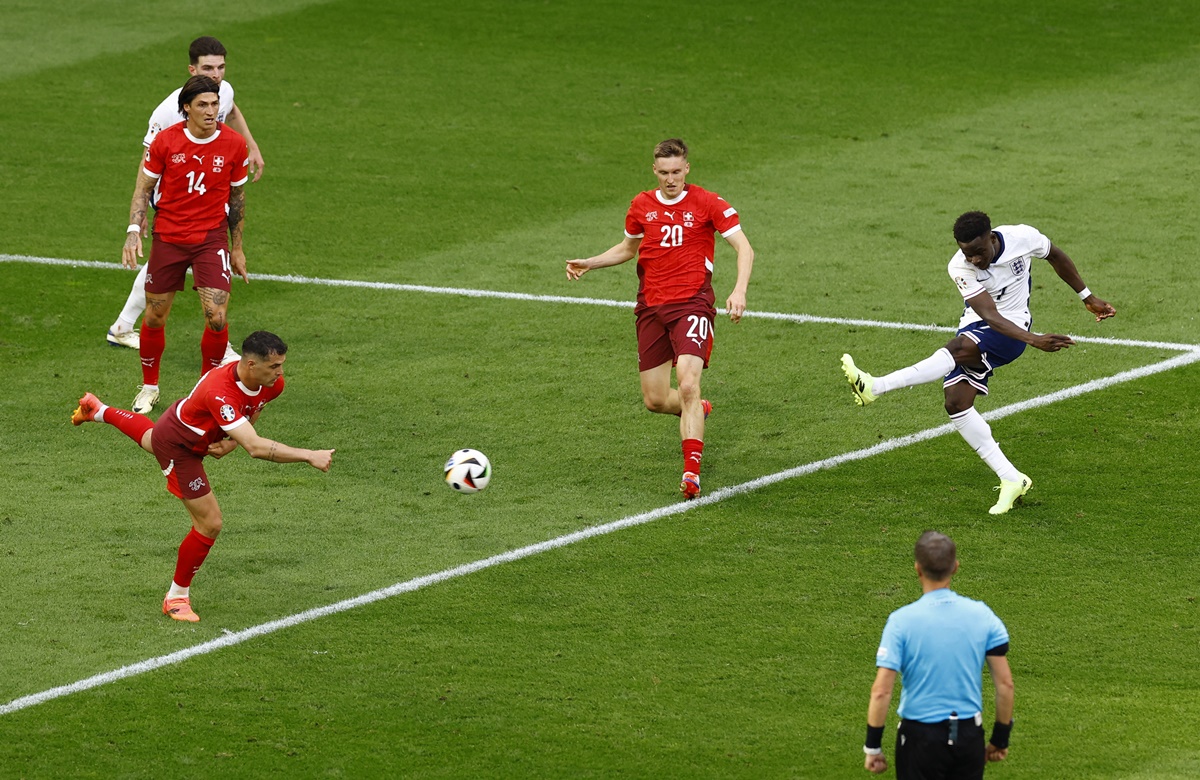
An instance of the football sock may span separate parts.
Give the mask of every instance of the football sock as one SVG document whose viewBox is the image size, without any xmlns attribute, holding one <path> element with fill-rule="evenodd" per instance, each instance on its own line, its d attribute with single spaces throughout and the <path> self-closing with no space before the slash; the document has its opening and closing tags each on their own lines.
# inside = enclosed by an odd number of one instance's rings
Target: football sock
<svg viewBox="0 0 1200 780">
<path fill-rule="evenodd" d="M 190 598 L 190 586 L 181 586 L 173 581 L 172 582 L 167 595 L 167 599 L 178 598 Z"/>
<path fill-rule="evenodd" d="M 949 351 L 943 347 L 929 357 L 910 366 L 898 370 L 881 377 L 876 377 L 870 391 L 877 395 L 893 390 L 927 383 L 940 379 L 953 370 L 955 363 Z"/>
<path fill-rule="evenodd" d="M 965 440 L 997 475 L 1000 479 L 1008 481 L 1020 481 L 1021 474 L 1006 457 L 993 437 L 990 427 L 973 406 L 967 410 L 950 417 L 955 427 Z"/>
<path fill-rule="evenodd" d="M 199 533 L 196 529 L 192 528 L 182 542 L 178 551 L 177 564 L 172 584 L 177 584 L 183 587 L 189 587 L 193 578 L 203 563 L 215 541 Z"/>
<path fill-rule="evenodd" d="M 157 386 L 159 382 L 159 378 L 161 359 L 165 349 L 165 327 L 152 328 L 143 321 L 140 331 L 140 347 L 139 351 L 141 359 L 143 376 L 143 384 Z"/>
<path fill-rule="evenodd" d="M 682 447 L 684 463 L 684 471 L 699 474 L 701 469 L 701 463 L 704 444 L 702 440 L 696 439 L 685 439 L 682 443 Z"/>
<path fill-rule="evenodd" d="M 219 332 L 212 331 L 209 327 L 205 327 L 202 332 L 200 347 L 202 356 L 201 375 L 205 374 L 210 370 L 219 366 L 225 355 L 229 341 L 228 327 Z"/>
<path fill-rule="evenodd" d="M 129 331 L 133 329 L 139 317 L 146 307 L 145 282 L 148 264 L 143 263 L 137 275 L 124 307 L 117 320 L 111 328 L 116 332 Z"/>
<path fill-rule="evenodd" d="M 96 421 L 106 422 L 114 426 L 140 446 L 142 439 L 146 432 L 154 427 L 154 423 L 148 416 L 121 409 L 103 406 L 103 420 L 99 412 L 95 417 Z"/>
</svg>

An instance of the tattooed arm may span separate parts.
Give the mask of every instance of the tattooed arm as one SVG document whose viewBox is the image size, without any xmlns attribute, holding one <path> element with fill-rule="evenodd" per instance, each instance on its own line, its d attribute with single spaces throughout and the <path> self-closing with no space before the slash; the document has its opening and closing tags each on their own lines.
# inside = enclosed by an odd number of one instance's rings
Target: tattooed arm
<svg viewBox="0 0 1200 780">
<path fill-rule="evenodd" d="M 138 267 L 137 259 L 143 257 L 142 240 L 142 232 L 146 226 L 150 199 L 156 180 L 139 168 L 139 171 L 131 204 L 129 227 L 138 226 L 137 230 L 128 231 L 122 255 L 122 263 L 124 267 L 134 269 Z"/>
<path fill-rule="evenodd" d="M 235 186 L 230 189 L 228 220 L 230 239 L 231 265 L 232 270 L 243 278 L 248 285 L 249 281 L 244 252 L 242 246 L 242 240 L 245 212 L 245 199 L 244 186 Z"/>
</svg>

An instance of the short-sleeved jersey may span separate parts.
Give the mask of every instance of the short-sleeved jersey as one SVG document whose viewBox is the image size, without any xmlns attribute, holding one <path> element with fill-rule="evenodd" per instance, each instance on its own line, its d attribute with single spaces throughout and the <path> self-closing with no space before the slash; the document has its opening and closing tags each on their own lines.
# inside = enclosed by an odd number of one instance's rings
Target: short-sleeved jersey
<svg viewBox="0 0 1200 780">
<path fill-rule="evenodd" d="M 185 120 L 179 110 L 178 100 L 182 87 L 173 92 L 158 105 L 150 116 L 147 132 L 143 141 L 143 145 L 148 148 L 156 135 L 164 129 Z M 218 122 L 224 123 L 226 118 L 234 103 L 234 89 L 228 82 L 223 80 L 219 86 L 219 105 L 217 117 Z"/>
<path fill-rule="evenodd" d="M 719 196 L 694 185 L 686 185 L 684 191 L 674 200 L 665 200 L 659 190 L 644 191 L 633 199 L 625 221 L 625 236 L 642 239 L 638 251 L 639 307 L 686 301 L 701 296 L 712 306 L 715 298 L 711 283 L 716 232 L 727 238 L 741 229 L 737 211 Z"/>
<path fill-rule="evenodd" d="M 208 232 L 224 227 L 227 223 L 227 205 L 232 187 L 244 185 L 248 178 L 249 159 L 245 138 L 222 123 L 209 138 L 196 139 L 188 130 L 185 122 L 167 128 L 157 135 L 145 153 L 143 167 L 145 174 L 157 180 L 158 197 L 155 206 L 154 234 L 162 240 L 179 244 L 198 244 Z"/>
<path fill-rule="evenodd" d="M 959 249 L 948 264 L 948 272 L 965 300 L 985 292 L 993 298 L 1000 315 L 1027 330 L 1032 321 L 1029 305 L 1031 289 L 1031 259 L 1036 258 L 1043 259 L 1049 256 L 1051 241 L 1036 229 L 1027 225 L 1010 225 L 995 228 L 992 232 L 998 238 L 1000 246 L 995 258 L 987 270 L 980 270 L 966 261 L 964 253 Z M 958 328 L 983 320 L 967 302 Z"/>
<path fill-rule="evenodd" d="M 899 671 L 903 683 L 898 712 L 902 718 L 930 723 L 946 720 L 955 712 L 959 718 L 969 718 L 982 711 L 982 668 L 987 652 L 1008 645 L 1009 635 L 1003 623 L 986 604 L 962 596 L 948 589 L 938 589 L 925 594 L 920 599 L 893 612 L 886 623 L 876 658 L 876 666 Z"/>
<path fill-rule="evenodd" d="M 265 385 L 254 391 L 247 389 L 237 377 L 238 362 L 234 362 L 211 370 L 203 376 L 191 392 L 174 407 L 178 419 L 195 437 L 192 449 L 198 453 L 205 453 L 209 444 L 219 441 L 229 432 L 246 423 L 268 403 L 283 392 L 285 379 L 281 376 L 271 387 Z"/>
</svg>

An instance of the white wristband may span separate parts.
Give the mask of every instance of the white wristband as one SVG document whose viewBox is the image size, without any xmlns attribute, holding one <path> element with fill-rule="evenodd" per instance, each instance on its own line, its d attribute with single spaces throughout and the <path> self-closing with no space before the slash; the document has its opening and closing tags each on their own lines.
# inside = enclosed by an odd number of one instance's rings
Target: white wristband
<svg viewBox="0 0 1200 780">
<path fill-rule="evenodd" d="M 863 750 L 865 755 L 878 755 L 882 754 L 882 748 L 869 748 L 864 745 Z"/>
<path fill-rule="evenodd" d="M 130 224 L 127 229 L 127 233 L 133 233 L 141 231 L 141 226 L 137 224 Z"/>
<path fill-rule="evenodd" d="M 1093 294 L 1085 285 L 1085 288 L 1077 293 L 1081 300 L 1085 300 Z"/>
</svg>

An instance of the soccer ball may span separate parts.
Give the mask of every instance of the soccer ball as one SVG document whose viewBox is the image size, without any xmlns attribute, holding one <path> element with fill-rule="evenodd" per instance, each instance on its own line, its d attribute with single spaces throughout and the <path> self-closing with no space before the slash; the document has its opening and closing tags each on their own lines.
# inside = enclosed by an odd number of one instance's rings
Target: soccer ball
<svg viewBox="0 0 1200 780">
<path fill-rule="evenodd" d="M 482 452 L 470 448 L 457 451 L 447 460 L 444 469 L 445 480 L 450 487 L 456 491 L 463 493 L 475 493 L 487 488 L 492 472 L 489 460 Z"/>
</svg>

